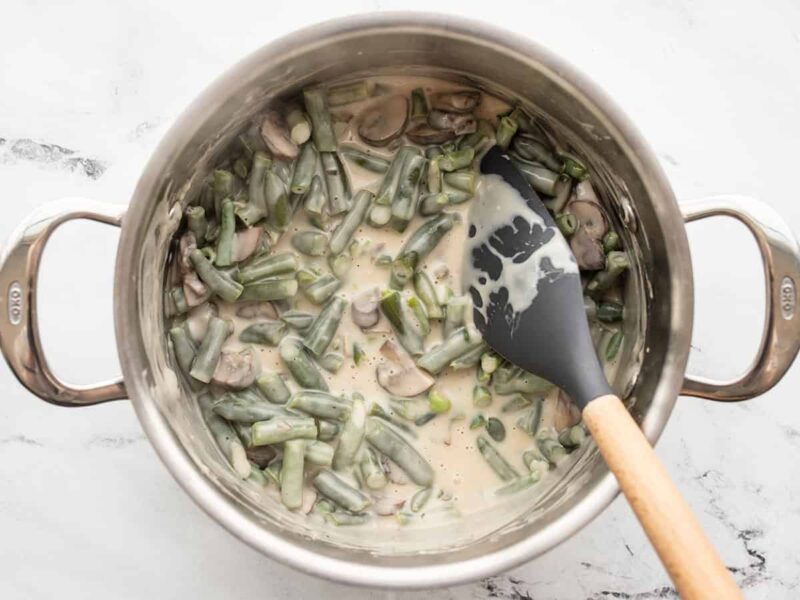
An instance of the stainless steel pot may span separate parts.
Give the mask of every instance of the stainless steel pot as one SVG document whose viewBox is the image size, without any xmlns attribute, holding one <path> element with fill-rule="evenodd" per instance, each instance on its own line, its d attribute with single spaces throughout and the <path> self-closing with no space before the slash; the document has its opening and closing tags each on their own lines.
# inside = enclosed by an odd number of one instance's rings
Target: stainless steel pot
<svg viewBox="0 0 800 600">
<path fill-rule="evenodd" d="M 748 399 L 770 389 L 788 369 L 800 346 L 800 318 L 796 313 L 796 292 L 800 269 L 800 250 L 790 230 L 770 208 L 751 199 L 725 196 L 679 207 L 653 154 L 626 118 L 602 92 L 558 58 L 532 42 L 481 24 L 442 16 L 415 14 L 384 14 L 349 18 L 308 28 L 267 45 L 225 73 L 185 111 L 159 145 L 141 177 L 127 211 L 78 199 L 62 201 L 36 212 L 13 234 L 0 263 L 0 347 L 17 377 L 36 396 L 62 406 L 82 406 L 129 397 L 151 442 L 176 479 L 201 507 L 236 536 L 271 557 L 308 572 L 346 583 L 407 588 L 456 584 L 506 570 L 555 547 L 599 514 L 619 491 L 595 449 L 589 446 L 573 469 L 531 508 L 496 530 L 444 532 L 433 540 L 417 540 L 414 532 L 395 535 L 391 547 L 369 540 L 321 535 L 267 507 L 234 477 L 206 432 L 196 410 L 175 377 L 165 343 L 162 304 L 163 274 L 169 240 L 179 220 L 182 206 L 196 192 L 216 155 L 237 130 L 272 98 L 319 82 L 362 71 L 422 71 L 463 80 L 527 105 L 589 158 L 600 192 L 628 231 L 626 242 L 636 257 L 632 288 L 637 300 L 629 327 L 641 334 L 625 359 L 631 366 L 615 384 L 625 392 L 634 415 L 651 442 L 657 441 L 679 394 L 729 401 Z M 52 231 L 69 219 L 90 219 L 122 227 L 115 277 L 116 336 L 124 380 L 79 389 L 56 379 L 42 353 L 36 314 L 36 278 L 42 251 Z M 765 329 L 757 358 L 746 375 L 735 381 L 712 381 L 685 374 L 693 317 L 693 281 L 684 222 L 722 214 L 742 221 L 756 237 L 765 268 L 767 305 Z M 422 544 L 422 552 L 411 551 L 414 543 Z"/>
</svg>

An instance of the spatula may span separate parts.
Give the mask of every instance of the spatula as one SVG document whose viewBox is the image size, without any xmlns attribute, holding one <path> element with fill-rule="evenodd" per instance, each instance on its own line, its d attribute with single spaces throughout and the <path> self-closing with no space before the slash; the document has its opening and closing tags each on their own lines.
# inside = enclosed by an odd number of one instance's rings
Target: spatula
<svg viewBox="0 0 800 600">
<path fill-rule="evenodd" d="M 467 265 L 463 283 L 473 296 L 475 323 L 489 345 L 511 363 L 547 379 L 565 391 L 578 406 L 597 446 L 683 599 L 715 599 L 742 598 L 738 588 L 637 424 L 608 384 L 591 339 L 584 306 L 580 277 L 569 247 L 538 195 L 497 145 L 488 151 L 481 163 L 483 188 L 473 202 L 470 216 Z"/>
</svg>

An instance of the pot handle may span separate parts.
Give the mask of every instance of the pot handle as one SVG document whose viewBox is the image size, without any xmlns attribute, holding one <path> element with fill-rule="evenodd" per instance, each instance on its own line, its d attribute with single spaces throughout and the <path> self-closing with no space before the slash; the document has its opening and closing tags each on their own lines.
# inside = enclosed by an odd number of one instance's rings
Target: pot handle
<svg viewBox="0 0 800 600">
<path fill-rule="evenodd" d="M 34 211 L 13 233 L 0 259 L 0 348 L 14 374 L 27 389 L 45 401 L 62 406 L 85 406 L 128 397 L 122 379 L 90 386 L 72 386 L 61 381 L 51 371 L 44 356 L 39 333 L 37 313 L 37 278 L 42 254 L 51 235 L 62 223 L 77 219 L 86 219 L 120 227 L 125 210 L 124 206 L 100 203 L 80 198 L 66 198 L 48 204 Z"/>
<path fill-rule="evenodd" d="M 786 223 L 771 207 L 755 199 L 732 195 L 720 195 L 680 205 L 686 223 L 714 216 L 725 216 L 734 218 L 746 226 L 756 240 L 764 266 L 766 289 L 766 311 L 764 328 L 757 356 L 745 374 L 733 381 L 717 381 L 687 374 L 684 380 L 681 394 L 721 401 L 737 401 L 750 399 L 769 390 L 781 379 L 794 360 L 800 348 L 800 316 L 797 304 L 797 288 L 800 281 L 800 250 L 796 239 Z"/>
</svg>

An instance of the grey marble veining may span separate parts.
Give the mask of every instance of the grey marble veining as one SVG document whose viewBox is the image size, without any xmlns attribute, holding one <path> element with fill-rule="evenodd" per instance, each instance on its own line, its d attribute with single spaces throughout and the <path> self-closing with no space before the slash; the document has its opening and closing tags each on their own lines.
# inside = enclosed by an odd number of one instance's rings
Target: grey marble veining
<svg viewBox="0 0 800 600">
<path fill-rule="evenodd" d="M 266 559 L 233 538 L 196 508 L 163 468 L 125 401 L 86 409 L 60 410 L 30 397 L 0 363 L 0 598 L 195 598 L 199 600 L 233 597 L 464 600 L 675 599 L 675 593 L 628 507 L 619 499 L 590 525 L 555 550 L 511 572 L 457 588 L 403 594 L 350 588 L 303 575 Z M 224 5 L 148 0 L 82 0 L 68 4 L 15 3 L 3 14 L 7 29 L 0 38 L 0 188 L 3 192 L 0 240 L 34 207 L 60 196 L 82 196 L 125 204 L 152 148 L 178 113 L 217 73 L 260 44 L 315 20 L 375 9 L 429 9 L 430 3 L 349 0 L 305 3 L 231 0 Z M 750 193 L 770 203 L 800 232 L 800 211 L 791 166 L 800 132 L 797 107 L 800 102 L 800 5 L 790 0 L 774 0 L 751 6 L 714 0 L 603 3 L 543 1 L 488 10 L 483 2 L 441 0 L 435 8 L 490 21 L 538 40 L 573 62 L 607 89 L 651 141 L 679 197 L 688 199 L 719 192 Z M 759 400 L 729 406 L 681 398 L 657 449 L 748 599 L 791 599 L 800 596 L 800 480 L 797 460 L 800 449 L 800 368 L 793 368 L 782 383 Z M 43 268 L 41 304 L 44 345 L 58 373 L 83 384 L 118 373 L 112 333 L 111 278 L 115 240 L 113 229 L 78 224 L 53 240 Z M 737 226 L 721 221 L 689 227 L 697 285 L 697 314 L 690 369 L 720 378 L 734 375 L 749 363 L 758 340 L 764 295 L 754 246 Z"/>
</svg>

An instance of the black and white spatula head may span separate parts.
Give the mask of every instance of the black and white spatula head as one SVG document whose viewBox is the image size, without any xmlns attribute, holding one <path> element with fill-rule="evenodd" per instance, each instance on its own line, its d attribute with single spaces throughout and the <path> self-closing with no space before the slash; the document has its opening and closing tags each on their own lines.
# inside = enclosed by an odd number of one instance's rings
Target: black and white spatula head
<svg viewBox="0 0 800 600">
<path fill-rule="evenodd" d="M 579 272 L 569 246 L 539 197 L 501 149 L 495 145 L 481 161 L 482 180 L 471 208 L 469 223 L 468 253 L 463 283 L 473 298 L 475 324 L 491 347 L 509 361 L 554 383 L 562 389 L 582 408 L 592 399 L 611 392 L 595 352 L 588 327 Z"/>
</svg>

